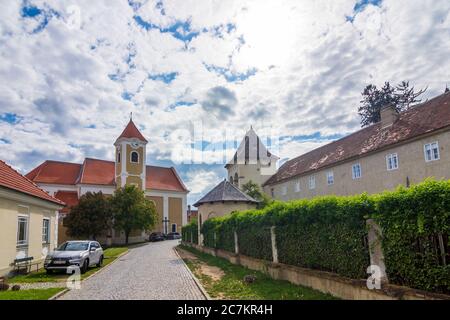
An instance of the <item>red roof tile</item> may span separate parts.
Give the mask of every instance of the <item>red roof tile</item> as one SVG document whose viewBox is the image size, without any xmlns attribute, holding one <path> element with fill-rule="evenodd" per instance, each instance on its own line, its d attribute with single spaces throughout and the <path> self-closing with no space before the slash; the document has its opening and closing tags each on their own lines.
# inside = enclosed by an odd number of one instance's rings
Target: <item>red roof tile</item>
<svg viewBox="0 0 450 320">
<path fill-rule="evenodd" d="M 75 191 L 59 191 L 55 194 L 55 198 L 56 198 L 64 202 L 66 205 L 60 212 L 64 213 L 68 213 L 69 212 L 71 207 L 77 205 L 79 201 L 78 197 L 78 193 Z"/>
<path fill-rule="evenodd" d="M 30 180 L 13 169 L 8 165 L 4 162 L 0 160 L 0 186 L 27 194 L 41 199 L 55 203 L 60 205 L 64 205 L 63 202 L 51 196 L 43 190 L 41 189 Z"/>
<path fill-rule="evenodd" d="M 181 191 L 183 192 L 188 191 L 182 181 L 179 177 L 174 167 L 169 168 L 152 166 L 146 166 L 146 185 L 147 189 L 151 189 L 171 191 Z"/>
<path fill-rule="evenodd" d="M 140 132 L 131 119 L 130 120 L 128 124 L 122 133 L 117 140 L 118 140 L 121 138 L 136 138 L 142 141 L 148 142 Z"/>
<path fill-rule="evenodd" d="M 78 178 L 81 173 L 82 165 L 73 163 L 54 161 L 50 161 L 48 160 L 27 174 L 26 173 L 26 177 L 36 183 L 60 184 L 67 185 L 74 185 L 78 179 Z"/>
<path fill-rule="evenodd" d="M 86 158 L 83 164 L 82 172 L 78 183 L 84 184 L 105 185 L 114 185 L 115 183 L 114 174 L 115 176 L 115 164 L 114 162 L 95 159 Z"/>
<path fill-rule="evenodd" d="M 35 182 L 73 185 L 79 184 L 87 184 L 115 186 L 115 162 L 96 159 L 87 158 L 82 165 L 77 164 L 79 167 L 79 175 L 74 179 L 65 177 L 67 174 L 64 168 L 67 167 L 67 171 L 71 170 L 74 164 L 62 162 L 48 161 L 45 162 L 26 175 Z M 188 191 L 176 171 L 173 167 L 169 168 L 153 166 L 147 166 L 146 177 L 146 188 L 164 191 L 175 191 L 184 192 Z M 59 178 L 59 174 L 64 176 Z M 61 183 L 65 181 L 68 183 Z M 54 168 L 55 172 L 52 171 Z"/>
<path fill-rule="evenodd" d="M 445 93 L 410 109 L 400 114 L 399 117 L 393 125 L 383 129 L 380 122 L 365 128 L 345 137 L 288 161 L 280 167 L 277 173 L 270 178 L 264 185 L 270 185 L 332 165 L 352 158 L 357 157 L 400 142 L 406 141 L 437 130 L 450 126 L 450 93 Z"/>
</svg>

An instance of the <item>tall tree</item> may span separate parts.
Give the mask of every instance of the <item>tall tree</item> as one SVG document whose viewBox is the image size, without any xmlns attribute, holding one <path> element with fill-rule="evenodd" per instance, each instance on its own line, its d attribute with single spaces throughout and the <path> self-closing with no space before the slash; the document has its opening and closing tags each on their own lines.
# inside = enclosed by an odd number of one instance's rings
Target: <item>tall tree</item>
<svg viewBox="0 0 450 320">
<path fill-rule="evenodd" d="M 363 99 L 359 102 L 361 102 L 358 112 L 361 117 L 361 126 L 364 127 L 379 122 L 381 119 L 381 110 L 384 106 L 391 105 L 399 112 L 402 112 L 408 109 L 413 105 L 420 102 L 422 100 L 416 99 L 426 91 L 426 89 L 415 92 L 414 87 L 410 87 L 408 81 L 404 81 L 395 87 L 391 86 L 389 82 L 385 82 L 384 86 L 380 89 L 371 84 L 365 87 L 362 93 Z"/>
<path fill-rule="evenodd" d="M 64 222 L 68 229 L 68 235 L 75 238 L 85 237 L 94 239 L 108 230 L 111 226 L 112 213 L 110 204 L 107 198 L 101 192 L 95 193 L 88 192 L 79 198 L 79 203 L 71 208 L 70 214 L 66 217 Z"/>
<path fill-rule="evenodd" d="M 259 201 L 258 208 L 263 208 L 273 201 L 262 191 L 261 190 L 259 186 L 251 180 L 246 183 L 246 184 L 242 185 L 242 191 L 254 199 Z"/>
<path fill-rule="evenodd" d="M 132 230 L 149 230 L 156 222 L 156 208 L 154 202 L 146 198 L 143 191 L 132 185 L 128 185 L 124 187 L 116 190 L 111 200 L 113 215 L 114 227 L 119 230 L 123 231 L 125 234 L 125 242 L 128 244 L 130 234 Z"/>
</svg>

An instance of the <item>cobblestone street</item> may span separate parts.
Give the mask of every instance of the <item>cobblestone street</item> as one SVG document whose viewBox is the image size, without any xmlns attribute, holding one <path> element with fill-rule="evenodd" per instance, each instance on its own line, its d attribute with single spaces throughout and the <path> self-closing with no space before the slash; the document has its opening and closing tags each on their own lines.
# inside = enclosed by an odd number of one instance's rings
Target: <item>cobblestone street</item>
<svg viewBox="0 0 450 320">
<path fill-rule="evenodd" d="M 185 299 L 192 300 L 205 299 L 184 263 L 172 249 L 178 244 L 178 240 L 170 240 L 161 242 L 151 243 L 138 247 L 130 249 L 130 252 L 98 274 L 82 282 L 80 290 L 71 290 L 59 298 L 63 300 L 101 300 L 120 299 L 127 300 L 131 299 L 164 300 L 170 300 Z"/>
</svg>

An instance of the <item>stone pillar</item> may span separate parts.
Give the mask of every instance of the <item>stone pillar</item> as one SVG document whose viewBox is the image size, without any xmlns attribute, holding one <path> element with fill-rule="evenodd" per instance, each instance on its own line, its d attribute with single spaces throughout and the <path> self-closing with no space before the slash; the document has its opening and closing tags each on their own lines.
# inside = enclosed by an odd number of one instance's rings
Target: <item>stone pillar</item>
<svg viewBox="0 0 450 320">
<path fill-rule="evenodd" d="M 271 235 L 271 243 L 272 249 L 273 263 L 278 263 L 278 254 L 276 242 L 276 235 L 275 231 L 276 227 L 274 226 L 273 225 L 270 229 Z"/>
<path fill-rule="evenodd" d="M 380 267 L 380 281 L 387 284 L 388 280 L 381 243 L 382 236 L 382 232 L 380 227 L 373 219 L 369 219 L 366 221 L 368 228 L 368 242 L 370 257 L 370 264 Z"/>
<path fill-rule="evenodd" d="M 217 246 L 217 235 L 215 231 L 213 235 L 214 243 L 214 248 L 218 247 Z"/>
<path fill-rule="evenodd" d="M 235 250 L 235 254 L 239 254 L 238 236 L 236 230 L 234 233 Z"/>
<path fill-rule="evenodd" d="M 191 238 L 190 236 L 191 240 L 191 241 L 189 242 L 194 243 L 193 240 L 193 232 L 190 232 Z"/>
</svg>

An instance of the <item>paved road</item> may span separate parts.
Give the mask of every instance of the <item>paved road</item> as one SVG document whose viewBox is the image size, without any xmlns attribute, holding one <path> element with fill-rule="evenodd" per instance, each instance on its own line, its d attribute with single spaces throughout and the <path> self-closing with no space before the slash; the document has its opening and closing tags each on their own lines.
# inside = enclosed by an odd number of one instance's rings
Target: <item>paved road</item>
<svg viewBox="0 0 450 320">
<path fill-rule="evenodd" d="M 185 299 L 190 300 L 205 299 L 182 260 L 177 256 L 173 249 L 178 244 L 178 240 L 172 240 L 148 244 L 131 249 L 130 252 L 96 275 L 82 282 L 80 290 L 71 290 L 59 298 L 63 300 L 111 300 L 115 299 L 128 300 L 134 299 L 159 300 L 170 300 Z"/>
</svg>

